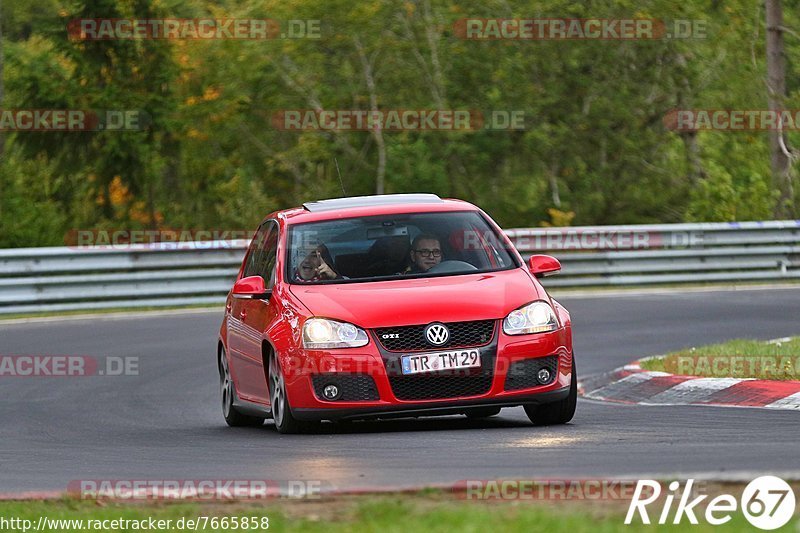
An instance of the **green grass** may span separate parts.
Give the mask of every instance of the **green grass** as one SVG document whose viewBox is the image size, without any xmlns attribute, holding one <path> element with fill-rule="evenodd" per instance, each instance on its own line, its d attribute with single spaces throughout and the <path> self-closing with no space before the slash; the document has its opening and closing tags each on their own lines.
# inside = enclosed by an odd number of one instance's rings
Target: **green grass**
<svg viewBox="0 0 800 533">
<path fill-rule="evenodd" d="M 644 360 L 641 365 L 644 370 L 668 372 L 672 374 L 711 377 L 753 378 L 775 380 L 800 380 L 800 337 L 795 337 L 783 342 L 771 342 L 743 339 L 738 339 L 723 343 L 685 349 L 660 357 Z"/>
<path fill-rule="evenodd" d="M 358 531 L 375 532 L 443 532 L 448 531 L 471 532 L 537 532 L 560 533 L 635 531 L 684 531 L 688 525 L 670 526 L 649 526 L 639 523 L 638 517 L 630 527 L 623 524 L 628 502 L 491 502 L 458 500 L 451 495 L 428 494 L 403 494 L 330 498 L 318 500 L 273 500 L 260 503 L 126 503 L 71 500 L 0 502 L 0 517 L 29 519 L 36 525 L 41 515 L 53 519 L 111 520 L 116 519 L 170 519 L 173 524 L 181 518 L 196 519 L 203 516 L 230 517 L 269 517 L 269 531 L 288 531 L 330 533 Z M 695 532 L 752 531 L 751 527 L 739 512 L 733 514 L 733 520 L 724 526 L 711 526 L 701 521 L 701 525 L 690 527 Z M 80 530 L 63 526 L 58 529 L 46 528 L 37 532 L 68 533 Z M 198 531 L 238 531 L 230 527 L 198 528 Z M 795 516 L 781 531 L 795 531 L 797 521 Z M 138 531 L 130 527 L 126 529 L 94 529 L 94 531 Z M 183 531 L 174 526 L 159 531 Z M 651 518 L 656 520 L 658 513 L 658 509 L 652 511 Z M 259 528 L 248 531 L 266 531 Z"/>
</svg>

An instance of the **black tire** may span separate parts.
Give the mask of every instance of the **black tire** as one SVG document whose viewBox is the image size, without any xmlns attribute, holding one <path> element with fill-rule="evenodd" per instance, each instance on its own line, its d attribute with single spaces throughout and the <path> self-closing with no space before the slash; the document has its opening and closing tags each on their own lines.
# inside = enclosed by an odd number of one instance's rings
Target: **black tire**
<svg viewBox="0 0 800 533">
<path fill-rule="evenodd" d="M 466 411 L 465 414 L 468 419 L 481 419 L 491 417 L 496 415 L 500 413 L 501 409 L 500 407 L 478 407 L 476 408 L 472 408 Z"/>
<path fill-rule="evenodd" d="M 277 358 L 274 354 L 269 357 L 268 383 L 272 413 L 272 417 L 278 432 L 284 434 L 312 433 L 319 428 L 321 423 L 298 420 L 293 416 L 285 387 L 285 382 L 281 368 Z"/>
<path fill-rule="evenodd" d="M 572 420 L 576 410 L 577 402 L 577 378 L 575 362 L 573 356 L 572 369 L 572 375 L 570 389 L 567 398 L 562 400 L 545 404 L 530 404 L 524 406 L 525 411 L 530 420 L 534 425 L 541 426 L 565 424 Z"/>
<path fill-rule="evenodd" d="M 220 386 L 223 416 L 227 424 L 232 427 L 257 427 L 263 425 L 265 419 L 243 414 L 234 406 L 234 402 L 238 399 L 233 381 L 230 372 L 227 359 L 223 348 L 220 352 L 218 363 L 218 368 L 220 376 Z"/>
</svg>

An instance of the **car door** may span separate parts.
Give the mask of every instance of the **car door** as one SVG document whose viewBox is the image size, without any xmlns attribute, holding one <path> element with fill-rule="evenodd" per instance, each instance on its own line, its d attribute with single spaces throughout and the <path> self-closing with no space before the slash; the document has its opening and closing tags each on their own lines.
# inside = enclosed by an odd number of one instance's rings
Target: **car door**
<svg viewBox="0 0 800 533">
<path fill-rule="evenodd" d="M 248 387 L 256 401 L 268 403 L 269 398 L 262 346 L 264 339 L 264 333 L 280 315 L 280 303 L 277 295 L 269 299 L 253 299 L 245 300 L 244 305 L 245 314 L 242 318 L 243 326 L 248 341 L 245 345 L 245 353 L 254 368 L 252 372 L 248 374 Z M 275 271 L 277 260 L 277 250 L 279 239 L 279 228 L 277 222 L 272 222 L 270 231 L 266 235 L 263 252 L 255 266 L 256 274 L 264 277 L 266 289 L 272 290 L 275 282 Z"/>
<path fill-rule="evenodd" d="M 232 361 L 232 372 L 239 396 L 243 399 L 263 403 L 269 402 L 263 365 L 261 345 L 264 331 L 270 319 L 270 300 L 238 298 L 233 298 L 229 318 L 228 337 L 229 349 Z M 264 223 L 257 231 L 249 250 L 242 277 L 261 275 L 269 285 L 274 278 L 270 269 L 274 270 L 276 260 L 278 236 L 278 224 L 271 220 Z"/>
</svg>

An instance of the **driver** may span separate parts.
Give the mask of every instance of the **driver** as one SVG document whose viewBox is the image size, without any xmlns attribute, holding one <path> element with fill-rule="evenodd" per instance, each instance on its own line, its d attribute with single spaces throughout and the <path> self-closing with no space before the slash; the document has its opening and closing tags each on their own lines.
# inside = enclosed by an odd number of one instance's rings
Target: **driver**
<svg viewBox="0 0 800 533">
<path fill-rule="evenodd" d="M 439 239 L 436 236 L 428 234 L 420 234 L 412 242 L 410 253 L 411 265 L 402 273 L 411 274 L 424 273 L 442 261 L 442 251 Z"/>
<path fill-rule="evenodd" d="M 337 279 L 343 279 L 343 277 L 333 270 L 330 266 L 333 262 L 330 252 L 325 244 L 320 244 L 309 251 L 297 268 L 294 275 L 294 281 L 303 282 L 307 282 Z"/>
</svg>

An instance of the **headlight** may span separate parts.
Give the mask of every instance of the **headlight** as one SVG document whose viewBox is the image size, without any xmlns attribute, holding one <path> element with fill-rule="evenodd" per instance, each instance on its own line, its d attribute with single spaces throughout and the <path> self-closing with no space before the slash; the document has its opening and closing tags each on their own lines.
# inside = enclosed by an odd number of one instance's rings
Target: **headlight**
<svg viewBox="0 0 800 533">
<path fill-rule="evenodd" d="M 360 347 L 368 344 L 368 338 L 365 331 L 351 324 L 337 321 L 320 318 L 311 318 L 305 322 L 303 329 L 303 348 L 314 349 L 346 348 L 353 347 Z"/>
<path fill-rule="evenodd" d="M 557 329 L 558 325 L 555 313 L 550 305 L 543 301 L 536 301 L 513 311 L 504 319 L 503 326 L 504 332 L 509 335 L 515 335 L 548 332 Z"/>
</svg>

